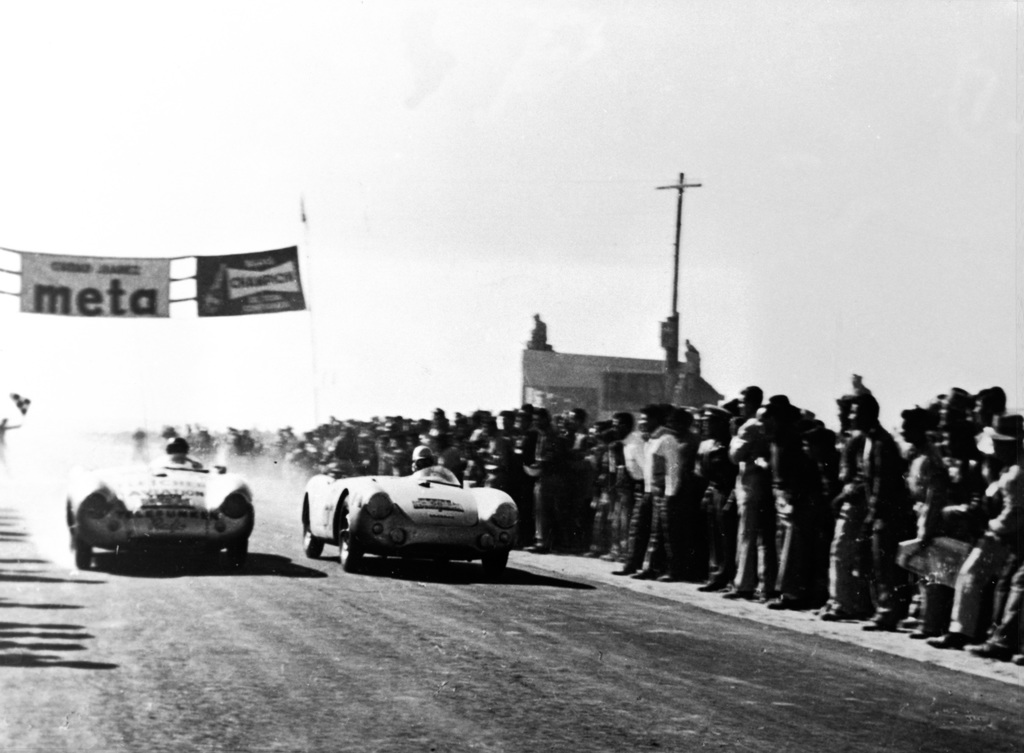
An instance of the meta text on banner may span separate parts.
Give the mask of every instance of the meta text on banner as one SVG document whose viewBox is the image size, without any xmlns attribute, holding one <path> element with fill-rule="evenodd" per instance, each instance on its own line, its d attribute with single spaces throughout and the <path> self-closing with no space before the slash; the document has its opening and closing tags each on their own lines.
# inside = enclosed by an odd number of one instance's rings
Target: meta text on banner
<svg viewBox="0 0 1024 753">
<path fill-rule="evenodd" d="M 20 252 L 22 269 L 21 312 L 69 316 L 131 318 L 136 317 L 169 317 L 170 259 L 85 257 Z"/>
</svg>

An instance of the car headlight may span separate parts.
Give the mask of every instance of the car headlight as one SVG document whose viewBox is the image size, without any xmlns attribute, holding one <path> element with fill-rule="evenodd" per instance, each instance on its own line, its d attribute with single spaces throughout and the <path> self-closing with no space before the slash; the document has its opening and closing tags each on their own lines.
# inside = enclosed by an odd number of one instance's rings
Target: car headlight
<svg viewBox="0 0 1024 753">
<path fill-rule="evenodd" d="M 246 516 L 250 509 L 250 505 L 247 499 L 241 494 L 235 493 L 229 495 L 220 506 L 219 510 L 225 516 L 229 518 L 236 519 L 242 518 Z"/>
<path fill-rule="evenodd" d="M 79 514 L 83 516 L 95 519 L 101 519 L 108 515 L 113 509 L 114 505 L 100 492 L 93 492 L 84 499 L 79 510 Z"/>
<path fill-rule="evenodd" d="M 497 526 L 501 528 L 512 528 L 518 521 L 518 511 L 515 505 L 510 502 L 502 502 L 491 517 L 491 521 Z"/>
<path fill-rule="evenodd" d="M 381 520 L 389 516 L 393 509 L 393 504 L 388 494 L 384 492 L 376 492 L 369 500 L 366 504 L 365 508 L 370 517 L 376 520 Z"/>
</svg>

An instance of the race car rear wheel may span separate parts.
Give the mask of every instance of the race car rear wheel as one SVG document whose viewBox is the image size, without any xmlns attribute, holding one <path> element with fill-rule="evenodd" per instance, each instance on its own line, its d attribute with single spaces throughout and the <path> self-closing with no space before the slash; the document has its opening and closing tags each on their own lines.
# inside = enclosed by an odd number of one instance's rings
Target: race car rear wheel
<svg viewBox="0 0 1024 753">
<path fill-rule="evenodd" d="M 312 534 L 307 523 L 303 525 L 303 550 L 307 558 L 313 559 L 317 559 L 321 556 L 324 546 L 324 540 Z"/>
<path fill-rule="evenodd" d="M 363 554 L 362 550 L 350 540 L 350 535 L 347 529 L 339 532 L 339 560 L 344 571 L 350 573 L 354 573 L 358 571 L 362 562 Z"/>
<path fill-rule="evenodd" d="M 242 539 L 242 540 L 231 544 L 226 549 L 226 558 L 227 564 L 230 569 L 239 569 L 243 567 L 247 559 L 248 547 L 248 539 Z"/>
<path fill-rule="evenodd" d="M 92 563 L 92 547 L 81 539 L 73 529 L 70 535 L 70 547 L 74 555 L 75 566 L 79 570 L 90 570 Z"/>
<path fill-rule="evenodd" d="M 493 579 L 500 578 L 505 572 L 509 555 L 509 552 L 507 550 L 500 552 L 496 552 L 482 555 L 482 566 L 486 576 Z"/>
</svg>

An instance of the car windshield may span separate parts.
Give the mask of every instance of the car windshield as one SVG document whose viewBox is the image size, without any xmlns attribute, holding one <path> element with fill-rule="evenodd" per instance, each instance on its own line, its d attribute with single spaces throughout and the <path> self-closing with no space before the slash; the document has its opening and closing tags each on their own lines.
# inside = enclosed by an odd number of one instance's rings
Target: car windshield
<svg viewBox="0 0 1024 753">
<path fill-rule="evenodd" d="M 448 469 L 443 466 L 436 465 L 420 470 L 411 475 L 416 479 L 437 481 L 443 483 L 461 486 L 456 476 Z"/>
</svg>

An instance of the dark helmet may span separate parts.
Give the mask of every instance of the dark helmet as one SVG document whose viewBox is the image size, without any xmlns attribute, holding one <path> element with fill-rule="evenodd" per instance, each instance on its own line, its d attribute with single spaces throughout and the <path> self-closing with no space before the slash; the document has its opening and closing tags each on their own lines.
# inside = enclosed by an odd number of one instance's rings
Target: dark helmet
<svg viewBox="0 0 1024 753">
<path fill-rule="evenodd" d="M 169 439 L 166 445 L 166 452 L 170 455 L 187 454 L 189 450 L 189 446 L 186 440 L 181 437 L 174 437 Z"/>
</svg>

